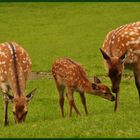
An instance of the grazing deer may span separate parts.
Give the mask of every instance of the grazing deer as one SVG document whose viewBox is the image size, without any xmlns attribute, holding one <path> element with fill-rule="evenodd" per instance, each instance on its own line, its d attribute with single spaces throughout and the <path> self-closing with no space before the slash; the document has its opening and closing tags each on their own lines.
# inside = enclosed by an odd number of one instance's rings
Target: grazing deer
<svg viewBox="0 0 140 140">
<path fill-rule="evenodd" d="M 121 81 L 123 71 L 125 66 L 129 64 L 133 69 L 134 74 L 135 78 L 135 82 L 138 90 L 139 96 L 140 99 L 140 22 L 136 22 L 130 24 L 124 25 L 108 33 L 104 42 L 103 45 L 102 49 L 100 49 L 104 59 L 106 60 L 106 62 L 108 70 L 108 76 L 110 77 L 112 84 L 112 91 L 117 94 L 116 95 L 115 110 L 116 111 L 118 110 L 119 100 L 119 92 L 120 88 L 119 85 Z"/>
<path fill-rule="evenodd" d="M 76 91 L 80 93 L 81 100 L 85 110 L 85 113 L 88 114 L 87 106 L 86 105 L 86 101 L 85 97 L 84 92 L 90 93 L 92 95 L 100 96 L 100 97 L 113 101 L 115 100 L 114 96 L 111 93 L 109 88 L 101 83 L 101 81 L 96 77 L 94 77 L 94 79 L 95 83 L 92 83 L 87 77 L 85 71 L 81 65 L 68 58 L 61 58 L 57 60 L 56 60 L 52 66 L 52 73 L 55 80 L 56 86 L 59 93 L 59 102 L 61 110 L 62 117 L 64 117 L 64 112 L 63 108 L 64 102 L 64 90 L 66 87 L 66 93 L 69 103 L 70 110 L 69 111 L 69 115 L 71 118 L 72 114 L 72 107 L 73 107 L 78 115 L 80 115 L 80 113 L 78 109 L 75 104 L 73 95 L 74 91 Z"/>
<path fill-rule="evenodd" d="M 27 105 L 30 100 L 32 97 L 35 91 L 35 89 L 26 96 L 25 94 L 26 82 L 30 72 L 31 72 L 31 60 L 28 55 L 26 51 L 19 45 L 14 42 L 8 42 L 0 44 L 0 86 L 2 90 L 4 97 L 4 125 L 6 126 L 8 123 L 8 104 L 9 100 L 12 101 L 13 105 L 13 113 L 15 121 L 15 122 L 19 123 L 24 121 L 27 114 Z M 9 90 L 11 89 L 13 96 L 9 94 Z"/>
</svg>

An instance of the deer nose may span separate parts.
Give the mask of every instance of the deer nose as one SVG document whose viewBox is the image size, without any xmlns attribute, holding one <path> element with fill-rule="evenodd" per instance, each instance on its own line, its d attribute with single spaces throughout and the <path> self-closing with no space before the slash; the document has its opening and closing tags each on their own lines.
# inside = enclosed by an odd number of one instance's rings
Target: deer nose
<svg viewBox="0 0 140 140">
<path fill-rule="evenodd" d="M 115 97 L 113 96 L 111 100 L 111 101 L 115 101 Z"/>
<path fill-rule="evenodd" d="M 22 123 L 24 121 L 22 119 L 18 119 L 17 123 Z"/>
<path fill-rule="evenodd" d="M 15 123 L 17 123 L 18 124 L 23 122 L 23 120 L 17 119 L 15 119 Z"/>
</svg>

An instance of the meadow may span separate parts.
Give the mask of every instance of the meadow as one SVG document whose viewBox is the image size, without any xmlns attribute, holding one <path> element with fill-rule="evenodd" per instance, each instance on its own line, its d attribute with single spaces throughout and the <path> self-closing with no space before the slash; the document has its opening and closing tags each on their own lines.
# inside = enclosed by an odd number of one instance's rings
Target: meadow
<svg viewBox="0 0 140 140">
<path fill-rule="evenodd" d="M 93 75 L 98 75 L 100 79 L 110 87 L 111 85 L 109 78 L 105 77 L 106 73 L 103 62 L 103 59 L 99 50 L 107 33 L 113 29 L 121 25 L 132 22 L 139 21 L 140 17 L 140 3 L 128 2 L 123 3 L 115 2 L 109 2 L 105 3 L 101 2 L 72 2 L 65 2 L 33 3 L 27 2 L 29 3 L 0 3 L 0 42 L 10 41 L 14 41 L 22 45 L 29 53 L 32 59 L 33 65 L 33 71 L 44 71 L 51 72 L 51 66 L 54 60 L 60 57 L 69 57 L 83 65 L 89 77 L 93 77 Z M 89 112 L 88 116 L 85 115 L 84 110 L 79 95 L 75 92 L 75 100 L 78 107 L 81 112 L 82 116 L 78 117 L 74 111 L 74 109 L 72 118 L 68 118 L 68 103 L 65 99 L 65 118 L 62 118 L 60 114 L 60 110 L 58 102 L 58 96 L 53 79 L 46 78 L 28 81 L 26 91 L 29 92 L 32 88 L 37 87 L 38 89 L 36 94 L 29 105 L 29 112 L 25 123 L 17 125 L 13 122 L 12 105 L 10 102 L 9 113 L 9 117 L 10 123 L 8 127 L 3 127 L 3 102 L 2 94 L 0 94 L 0 137 L 18 137 L 22 138 L 29 137 L 34 138 L 39 137 L 43 138 L 58 137 L 73 137 L 77 138 L 84 137 L 140 137 L 140 107 L 137 90 L 134 83 L 134 77 L 131 78 L 132 72 L 130 71 L 126 71 L 127 77 L 123 77 L 121 84 L 120 105 L 119 112 L 115 113 L 114 110 L 114 103 L 95 96 L 86 95 L 87 99 L 87 104 Z"/>
</svg>

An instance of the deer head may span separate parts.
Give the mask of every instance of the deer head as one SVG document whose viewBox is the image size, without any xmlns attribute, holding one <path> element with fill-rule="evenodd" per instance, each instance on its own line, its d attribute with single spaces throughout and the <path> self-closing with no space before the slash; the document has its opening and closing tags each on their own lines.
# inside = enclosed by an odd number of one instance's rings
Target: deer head
<svg viewBox="0 0 140 140">
<path fill-rule="evenodd" d="M 96 91 L 96 95 L 111 101 L 114 101 L 115 99 L 115 98 L 112 94 L 110 90 L 106 85 L 102 84 L 100 80 L 96 77 L 94 75 L 94 83 L 92 83 L 92 87 L 94 91 L 95 90 Z"/>
<path fill-rule="evenodd" d="M 20 97 L 19 99 L 19 97 L 15 98 L 9 94 L 6 94 L 8 98 L 13 104 L 13 111 L 14 119 L 16 123 L 20 123 L 24 121 L 25 121 L 26 116 L 28 112 L 27 105 L 28 107 L 28 103 L 32 98 L 36 90 L 37 89 L 35 89 L 31 91 L 28 95 L 24 97 Z"/>
<path fill-rule="evenodd" d="M 120 87 L 119 87 L 122 76 L 123 71 L 124 67 L 124 64 L 127 59 L 127 52 L 122 55 L 123 56 L 117 57 L 111 57 L 106 54 L 102 49 L 100 49 L 101 53 L 102 53 L 103 57 L 106 61 L 108 70 L 108 75 L 111 80 L 112 84 L 112 90 L 114 93 L 118 93 L 120 89 Z"/>
</svg>

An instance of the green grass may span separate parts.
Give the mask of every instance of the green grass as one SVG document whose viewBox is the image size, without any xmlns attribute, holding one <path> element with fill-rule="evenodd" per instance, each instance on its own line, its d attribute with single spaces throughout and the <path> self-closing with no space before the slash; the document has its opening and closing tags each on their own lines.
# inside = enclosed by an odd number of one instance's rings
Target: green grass
<svg viewBox="0 0 140 140">
<path fill-rule="evenodd" d="M 31 87 L 38 87 L 38 92 L 34 98 L 29 106 L 29 113 L 27 117 L 26 123 L 18 125 L 14 125 L 13 119 L 12 112 L 9 111 L 10 119 L 10 123 L 9 127 L 4 128 L 2 125 L 0 128 L 0 136 L 3 137 L 139 137 L 140 129 L 139 122 L 140 124 L 140 108 L 137 97 L 136 90 L 134 87 L 133 81 L 124 81 L 122 84 L 122 88 L 120 100 L 120 110 L 118 113 L 114 113 L 113 110 L 114 105 L 113 103 L 95 96 L 86 95 L 87 99 L 87 104 L 89 112 L 90 112 L 88 116 L 85 115 L 81 102 L 77 93 L 75 93 L 75 97 L 76 103 L 82 113 L 82 117 L 78 117 L 74 111 L 72 118 L 68 118 L 68 103 L 66 99 L 65 104 L 65 113 L 66 117 L 64 119 L 60 117 L 60 112 L 58 103 L 58 99 L 55 88 L 54 83 L 51 79 L 50 81 L 44 80 L 39 80 L 37 81 L 30 81 L 29 84 Z M 2 116 L 0 119 L 1 126 L 2 124 Z M 131 86 L 126 87 L 127 83 Z M 125 91 L 130 91 L 128 93 Z M 0 110 L 2 113 L 2 108 Z"/>
<path fill-rule="evenodd" d="M 105 75 L 103 60 L 99 50 L 107 33 L 111 30 L 121 25 L 139 20 L 140 16 L 139 11 L 140 7 L 140 3 L 110 3 L 112 2 L 104 3 L 77 3 L 72 3 L 0 3 L 0 42 L 10 41 L 12 40 L 17 42 L 22 45 L 29 53 L 33 62 L 33 71 L 50 71 L 51 65 L 56 58 L 63 57 L 69 57 L 79 62 L 83 65 L 90 76 L 97 75 Z M 27 92 L 31 90 L 32 88 L 37 87 L 38 91 L 29 106 L 29 112 L 25 124 L 16 125 L 14 124 L 11 105 L 10 103 L 9 114 L 10 123 L 9 127 L 3 127 L 3 116 L 2 95 L 0 99 L 0 110 L 1 114 L 0 121 L 0 137 L 140 137 L 140 108 L 137 91 L 135 87 L 134 80 L 127 80 L 123 79 L 121 85 L 120 105 L 120 109 L 118 113 L 114 113 L 114 103 L 108 101 L 94 96 L 87 95 L 87 100 L 89 115 L 85 115 L 81 102 L 77 93 L 75 93 L 75 97 L 76 103 L 82 114 L 79 118 L 74 111 L 72 118 L 68 118 L 68 104 L 66 99 L 65 104 L 65 119 L 61 118 L 58 102 L 58 96 L 53 80 L 43 79 L 45 80 L 40 80 L 28 81 Z M 102 81 L 110 86 L 111 86 L 109 79 L 101 77 Z"/>
</svg>

